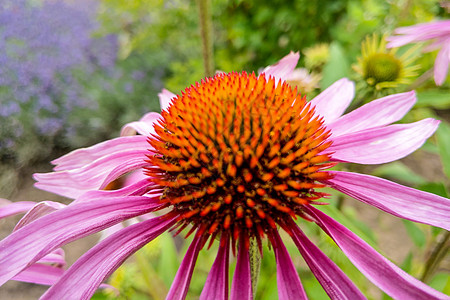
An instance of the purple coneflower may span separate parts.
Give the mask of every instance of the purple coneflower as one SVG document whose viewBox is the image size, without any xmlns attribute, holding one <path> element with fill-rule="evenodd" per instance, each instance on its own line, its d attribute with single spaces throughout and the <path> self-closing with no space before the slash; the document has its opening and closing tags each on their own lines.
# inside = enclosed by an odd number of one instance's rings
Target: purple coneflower
<svg viewBox="0 0 450 300">
<path fill-rule="evenodd" d="M 411 26 L 398 28 L 393 32 L 398 35 L 387 38 L 389 42 L 387 47 L 397 47 L 412 43 L 434 40 L 431 44 L 426 47 L 424 51 L 432 51 L 436 49 L 441 48 L 436 58 L 434 68 L 434 73 L 435 83 L 438 85 L 442 85 L 447 75 L 450 61 L 450 20 L 443 20 L 427 23 L 419 24 Z"/>
<path fill-rule="evenodd" d="M 330 187 L 398 217 L 450 229 L 450 207 L 448 199 L 368 175 L 329 170 L 339 162 L 370 164 L 386 163 L 405 156 L 419 148 L 436 129 L 440 121 L 427 119 L 411 124 L 388 125 L 402 118 L 415 102 L 415 93 L 411 92 L 381 98 L 342 116 L 353 97 L 354 87 L 352 82 L 342 78 L 308 103 L 283 80 L 297 66 L 298 54 L 291 53 L 277 64 L 266 68 L 261 75 L 241 73 L 219 74 L 188 88 L 176 96 L 165 90 L 161 95 L 162 114 L 151 113 L 123 128 L 121 137 L 70 153 L 54 161 L 55 172 L 35 175 L 39 188 L 76 199 L 70 205 L 43 216 L 19 229 L 0 242 L 0 283 L 5 282 L 56 248 L 64 244 L 112 226 L 126 219 L 154 212 L 157 216 L 119 230 L 100 242 L 76 261 L 44 295 L 43 299 L 88 299 L 106 278 L 129 256 L 165 231 L 171 230 L 193 234 L 193 239 L 173 281 L 167 299 L 185 299 L 199 252 L 218 240 L 218 252 L 201 294 L 202 299 L 252 299 L 251 273 L 248 253 L 250 240 L 255 240 L 261 249 L 263 239 L 271 244 L 276 257 L 279 299 L 305 299 L 306 295 L 297 272 L 279 234 L 283 230 L 290 236 L 313 273 L 332 299 L 365 299 L 364 295 L 335 264 L 308 239 L 301 229 L 303 222 L 314 222 L 328 234 L 361 272 L 390 296 L 399 299 L 442 299 L 447 297 L 409 275 L 378 253 L 363 240 L 315 207 L 324 203 L 317 200 L 328 196 L 320 189 Z M 140 170 L 147 177 L 135 180 L 118 190 L 104 190 L 112 181 L 134 170 Z M 228 285 L 230 250 L 236 253 L 237 261 L 230 292 Z"/>
</svg>

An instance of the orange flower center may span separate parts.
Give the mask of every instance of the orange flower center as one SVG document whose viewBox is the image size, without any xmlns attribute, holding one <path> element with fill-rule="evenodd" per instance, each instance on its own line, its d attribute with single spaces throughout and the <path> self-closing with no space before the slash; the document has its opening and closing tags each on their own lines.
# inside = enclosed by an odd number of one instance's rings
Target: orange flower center
<svg viewBox="0 0 450 300">
<path fill-rule="evenodd" d="M 188 88 L 178 96 L 167 110 L 162 112 L 162 118 L 155 127 L 157 134 L 148 140 L 156 154 L 147 155 L 152 165 L 147 171 L 150 180 L 162 186 L 164 190 L 161 201 L 167 203 L 179 217 L 179 224 L 183 230 L 189 224 L 201 234 L 211 234 L 226 233 L 235 238 L 244 237 L 247 242 L 249 237 L 262 237 L 278 225 L 283 225 L 285 218 L 294 218 L 298 215 L 303 216 L 302 208 L 326 194 L 314 190 L 325 186 L 317 181 L 332 178 L 324 169 L 328 168 L 329 155 L 323 152 L 332 144 L 327 139 L 329 134 L 321 119 L 315 115 L 311 105 L 285 82 L 275 83 L 273 77 L 267 80 L 264 75 L 230 73 L 217 75 Z"/>
</svg>

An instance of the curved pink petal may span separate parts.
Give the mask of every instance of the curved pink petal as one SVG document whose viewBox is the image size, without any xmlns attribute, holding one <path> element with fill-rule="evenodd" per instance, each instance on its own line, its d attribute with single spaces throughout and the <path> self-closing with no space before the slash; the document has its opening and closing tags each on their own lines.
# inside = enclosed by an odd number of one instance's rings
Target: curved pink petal
<svg viewBox="0 0 450 300">
<path fill-rule="evenodd" d="M 335 177 L 325 182 L 333 188 L 346 194 L 356 199 L 385 211 L 398 217 L 443 228 L 450 231 L 450 199 L 444 198 L 436 195 L 400 185 L 390 181 L 372 176 L 354 173 L 338 171 L 330 171 Z"/>
<path fill-rule="evenodd" d="M 155 133 L 153 125 L 157 120 L 161 118 L 160 114 L 155 112 L 151 112 L 146 114 L 138 121 L 132 122 L 127 124 L 122 127 L 121 131 L 120 136 L 132 136 L 137 134 L 135 133 L 138 133 L 145 136 L 150 136 L 150 135 Z"/>
<path fill-rule="evenodd" d="M 158 94 L 161 110 L 167 110 L 171 103 L 173 98 L 175 98 L 177 95 L 173 93 L 166 89 L 164 89 Z"/>
<path fill-rule="evenodd" d="M 284 245 L 277 231 L 274 231 L 273 237 L 275 244 L 273 244 L 277 267 L 277 279 L 278 295 L 280 300 L 301 299 L 308 299 L 302 285 L 298 274 L 295 268 L 287 250 Z"/>
<path fill-rule="evenodd" d="M 204 300 L 221 300 L 219 299 L 228 300 L 228 284 L 229 262 L 229 238 L 223 236 L 222 239 L 225 243 L 222 247 L 222 242 L 219 248 L 218 253 L 209 273 L 203 289 L 199 299 Z"/>
<path fill-rule="evenodd" d="M 44 201 L 36 204 L 32 207 L 16 225 L 14 229 L 14 231 L 15 231 L 28 224 L 39 218 L 52 212 L 63 208 L 67 206 L 65 205 L 57 202 L 49 201 Z"/>
<path fill-rule="evenodd" d="M 414 91 L 387 96 L 370 102 L 339 118 L 327 126 L 331 131 L 332 137 L 342 136 L 341 135 L 390 124 L 399 120 L 412 108 L 416 100 L 416 96 Z"/>
<path fill-rule="evenodd" d="M 245 246 L 240 242 L 237 258 L 236 266 L 232 283 L 231 292 L 231 300 L 253 300 L 250 266 L 249 253 Z"/>
<path fill-rule="evenodd" d="M 51 252 L 40 259 L 39 260 L 37 263 L 48 264 L 56 264 L 60 266 L 61 267 L 65 267 L 67 264 L 65 260 L 65 254 L 62 248 L 57 248 Z M 62 251 L 62 253 L 59 252 Z"/>
<path fill-rule="evenodd" d="M 139 181 L 132 184 L 126 185 L 122 188 L 114 190 L 94 190 L 86 192 L 74 201 L 72 202 L 74 203 L 90 201 L 101 199 L 104 197 L 111 197 L 128 196 L 126 195 L 135 196 L 141 196 L 151 191 L 151 194 L 160 194 L 162 189 L 157 189 L 158 186 L 151 182 L 147 178 Z"/>
<path fill-rule="evenodd" d="M 333 138 L 333 143 L 326 151 L 336 152 L 332 156 L 332 160 L 350 162 L 364 164 L 377 164 L 390 162 L 404 157 L 421 147 L 426 140 L 434 133 L 440 122 L 437 120 L 429 118 L 410 124 L 400 124 L 392 125 L 380 128 L 374 128 L 344 135 Z"/>
<path fill-rule="evenodd" d="M 4 199 L 0 199 L 2 200 L 0 208 L 0 219 L 14 215 L 26 212 L 33 207 L 36 203 L 37 202 L 27 201 L 11 202 L 11 201 Z"/>
<path fill-rule="evenodd" d="M 346 78 L 342 78 L 334 83 L 326 89 L 313 99 L 309 102 L 315 107 L 316 114 L 324 118 L 324 122 L 328 124 L 339 118 L 344 112 L 354 98 L 355 91 L 355 87 L 354 83 Z"/>
<path fill-rule="evenodd" d="M 93 294 L 100 284 L 131 255 L 148 243 L 170 228 L 174 222 L 173 218 L 171 219 L 163 216 L 132 225 L 117 232 L 101 242 L 88 251 L 71 266 L 57 283 L 52 286 L 40 299 L 65 299 L 69 294 L 72 299 L 90 299 Z"/>
<path fill-rule="evenodd" d="M 309 267 L 317 279 L 331 299 L 346 299 L 350 300 L 357 299 L 366 299 L 366 298 L 338 266 L 332 261 L 315 245 L 311 242 L 293 221 L 290 227 L 292 230 L 293 234 L 292 238 Z"/>
<path fill-rule="evenodd" d="M 449 297 L 437 291 L 406 273 L 384 257 L 352 232 L 322 212 L 312 206 L 304 207 L 314 219 L 319 226 L 332 238 L 355 266 L 370 280 L 387 294 L 395 299 L 449 299 Z"/>
<path fill-rule="evenodd" d="M 138 150 L 132 149 L 113 153 L 102 157 L 89 164 L 77 169 L 38 174 L 33 175 L 34 179 L 39 182 L 34 184 L 37 188 L 71 198 L 77 198 L 87 191 L 94 190 L 106 185 L 113 180 L 126 173 L 147 165 L 146 156 L 150 151 L 143 149 Z"/>
<path fill-rule="evenodd" d="M 54 267 L 49 265 L 39 264 L 33 264 L 12 278 L 13 280 L 38 284 L 45 285 L 53 285 L 61 278 L 65 271 L 64 269 L 58 267 Z"/>
<path fill-rule="evenodd" d="M 300 56 L 298 52 L 291 52 L 279 61 L 275 64 L 267 67 L 260 73 L 265 75 L 267 79 L 271 76 L 274 77 L 276 84 L 280 80 L 285 80 L 288 76 L 295 68 L 298 62 Z"/>
<path fill-rule="evenodd" d="M 128 197 L 112 198 L 97 201 L 75 204 L 71 205 L 39 218 L 27 225 L 14 232 L 0 242 L 0 285 L 56 248 L 77 239 L 102 230 L 123 220 L 147 213 L 159 207 L 158 198 L 152 199 L 147 197 L 129 196 Z"/>
<path fill-rule="evenodd" d="M 52 164 L 56 165 L 54 168 L 55 171 L 60 171 L 80 168 L 95 161 L 96 160 L 108 155 L 115 153 L 133 149 L 138 150 L 143 150 L 151 148 L 147 140 L 147 136 L 131 136 L 127 137 L 120 137 L 113 139 L 85 148 L 78 149 L 52 161 Z"/>
<path fill-rule="evenodd" d="M 450 35 L 450 20 L 442 20 L 433 22 L 418 24 L 411 26 L 396 28 L 393 32 L 398 35 L 388 37 L 387 40 L 388 41 L 387 48 L 397 47 L 405 45 L 409 43 L 425 41 L 433 39 L 438 39 Z"/>
<path fill-rule="evenodd" d="M 189 286 L 192 275 L 197 259 L 200 250 L 202 246 L 202 238 L 195 236 L 185 255 L 181 264 L 173 281 L 170 289 L 166 298 L 166 300 L 181 300 L 185 299 Z"/>
<path fill-rule="evenodd" d="M 443 45 L 436 58 L 434 66 L 434 76 L 436 85 L 442 85 L 447 76 L 448 71 L 450 62 L 450 37 L 444 41 Z"/>
</svg>

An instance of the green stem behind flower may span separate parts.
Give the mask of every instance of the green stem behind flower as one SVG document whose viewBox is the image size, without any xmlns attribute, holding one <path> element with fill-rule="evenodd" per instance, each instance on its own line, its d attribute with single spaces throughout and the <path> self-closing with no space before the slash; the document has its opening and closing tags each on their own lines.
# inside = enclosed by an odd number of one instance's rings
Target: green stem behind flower
<svg viewBox="0 0 450 300">
<path fill-rule="evenodd" d="M 250 241 L 249 254 L 250 266 L 251 278 L 252 286 L 253 298 L 255 298 L 257 286 L 257 283 L 260 275 L 261 261 L 261 257 L 256 239 L 251 237 Z"/>
<path fill-rule="evenodd" d="M 206 77 L 212 77 L 214 74 L 214 66 L 213 47 L 212 26 L 211 9 L 210 0 L 197 0 L 199 15 L 200 32 L 202 40 L 202 48 L 204 68 Z"/>
<path fill-rule="evenodd" d="M 441 239 L 433 250 L 425 265 L 425 268 L 422 274 L 421 279 L 425 283 L 429 281 L 437 268 L 439 264 L 442 260 L 447 254 L 450 247 L 450 232 L 446 231 L 441 235 Z"/>
</svg>

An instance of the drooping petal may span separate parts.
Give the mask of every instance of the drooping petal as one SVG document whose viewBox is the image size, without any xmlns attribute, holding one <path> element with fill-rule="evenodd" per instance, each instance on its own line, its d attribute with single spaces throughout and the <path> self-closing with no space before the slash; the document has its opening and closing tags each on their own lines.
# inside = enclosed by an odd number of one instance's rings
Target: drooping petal
<svg viewBox="0 0 450 300">
<path fill-rule="evenodd" d="M 324 118 L 324 122 L 328 124 L 339 118 L 344 112 L 354 97 L 355 91 L 355 87 L 354 83 L 346 78 L 342 78 L 334 83 L 326 89 L 313 99 L 309 102 L 315 107 L 316 114 Z"/>
<path fill-rule="evenodd" d="M 197 259 L 200 250 L 202 245 L 202 237 L 195 236 L 185 255 L 181 264 L 172 283 L 171 287 L 165 300 L 181 300 L 185 299 L 189 286 L 192 275 Z"/>
<path fill-rule="evenodd" d="M 67 206 L 63 204 L 58 202 L 48 201 L 44 201 L 36 204 L 32 207 L 16 225 L 14 229 L 14 231 L 15 231 L 37 219 L 52 212 L 63 208 Z"/>
<path fill-rule="evenodd" d="M 173 218 L 169 218 L 163 216 L 132 225 L 121 230 L 112 235 L 95 246 L 87 252 L 70 267 L 58 282 L 51 287 L 40 299 L 65 299 L 69 294 L 72 299 L 90 299 L 93 294 L 100 284 L 131 255 L 172 226 L 174 222 Z"/>
<path fill-rule="evenodd" d="M 265 68 L 261 73 L 261 74 L 265 74 L 265 75 L 268 80 L 269 76 L 275 77 L 274 78 L 276 83 L 280 80 L 285 80 L 288 75 L 294 70 L 298 62 L 300 56 L 298 52 L 290 52 L 287 56 L 283 57 L 280 61 L 273 65 L 271 65 Z"/>
<path fill-rule="evenodd" d="M 434 76 L 436 85 L 442 85 L 445 80 L 447 76 L 448 71 L 450 62 L 450 37 L 444 41 L 444 42 L 441 49 L 438 54 L 435 61 L 434 68 Z"/>
<path fill-rule="evenodd" d="M 158 95 L 161 109 L 161 111 L 167 109 L 171 103 L 171 100 L 176 97 L 176 95 L 168 90 L 167 89 L 163 89 Z"/>
<path fill-rule="evenodd" d="M 434 133 L 440 122 L 434 119 L 429 118 L 414 123 L 406 124 L 397 124 L 379 128 L 374 128 L 348 134 L 333 138 L 333 144 L 326 150 L 335 152 L 332 156 L 332 160 L 350 162 L 364 164 L 377 164 L 390 162 L 404 157 L 421 147 L 426 140 Z"/>
<path fill-rule="evenodd" d="M 244 245 L 240 242 L 237 258 L 236 266 L 232 283 L 231 292 L 231 300 L 253 300 L 250 266 L 249 255 L 248 251 Z"/>
<path fill-rule="evenodd" d="M 132 149 L 139 150 L 144 150 L 151 147 L 147 141 L 147 136 L 130 136 L 128 137 L 120 137 L 113 139 L 85 148 L 80 148 L 54 160 L 51 163 L 55 165 L 54 170 L 59 171 L 75 169 L 80 168 L 87 164 L 89 164 L 100 158 L 114 153 Z"/>
<path fill-rule="evenodd" d="M 146 114 L 138 121 L 132 122 L 127 124 L 122 127 L 121 131 L 120 136 L 132 136 L 137 134 L 138 133 L 145 136 L 148 136 L 155 133 L 153 126 L 154 122 L 156 122 L 162 116 L 158 113 L 154 112 L 151 112 Z"/>
<path fill-rule="evenodd" d="M 229 262 L 229 240 L 228 236 L 221 236 L 224 243 L 223 247 L 222 244 L 219 247 L 218 253 L 209 273 L 200 297 L 201 300 L 228 300 L 228 284 Z"/>
<path fill-rule="evenodd" d="M 0 199 L 1 200 L 2 200 L 0 204 L 0 219 L 14 215 L 26 212 L 33 207 L 36 203 L 37 202 L 27 201 L 11 202 L 11 201 L 4 199 Z"/>
<path fill-rule="evenodd" d="M 47 285 L 52 285 L 56 283 L 63 275 L 65 270 L 61 268 L 48 265 L 40 264 L 34 264 L 15 276 L 11 279 L 13 280 L 38 284 Z"/>
<path fill-rule="evenodd" d="M 90 201 L 98 199 L 102 199 L 104 197 L 109 197 L 128 196 L 126 195 L 135 196 L 141 196 L 145 194 L 151 190 L 155 189 L 155 185 L 147 179 L 144 179 L 139 181 L 132 184 L 126 185 L 122 188 L 114 190 L 94 190 L 86 192 L 74 201 L 73 203 L 83 202 Z M 160 190 L 154 192 L 158 194 Z"/>
<path fill-rule="evenodd" d="M 66 266 L 65 255 L 65 254 L 62 248 L 57 248 L 51 252 L 40 259 L 37 263 L 46 264 L 56 264 L 62 267 Z"/>
<path fill-rule="evenodd" d="M 38 173 L 33 175 L 34 179 L 38 181 L 35 185 L 37 188 L 71 198 L 77 198 L 87 191 L 99 189 L 102 185 L 106 185 L 113 180 L 126 173 L 148 165 L 146 161 L 146 156 L 149 152 L 144 149 L 137 150 L 131 149 L 106 155 L 98 159 L 91 163 L 77 169 L 60 171 L 40 174 Z"/>
<path fill-rule="evenodd" d="M 0 285 L 17 274 L 25 268 L 35 262 L 54 249 L 72 241 L 102 230 L 119 222 L 151 211 L 159 207 L 158 198 L 152 199 L 148 197 L 129 196 L 129 197 L 112 198 L 85 203 L 73 204 L 37 219 L 29 224 L 17 230 L 0 242 Z"/>
<path fill-rule="evenodd" d="M 331 299 L 346 299 L 351 300 L 362 299 L 366 299 L 366 298 L 338 266 L 332 261 L 315 245 L 311 242 L 294 222 L 291 227 L 293 234 L 292 238 L 309 267 L 317 279 Z"/>
<path fill-rule="evenodd" d="M 370 102 L 341 117 L 327 126 L 331 131 L 332 137 L 340 136 L 344 134 L 356 132 L 363 130 L 382 126 L 390 124 L 399 120 L 412 108 L 416 100 L 415 91 L 411 91 L 409 92 L 387 96 Z"/>
<path fill-rule="evenodd" d="M 388 43 L 387 48 L 397 47 L 402 46 L 409 43 L 416 42 L 425 41 L 437 38 L 441 38 L 450 35 L 450 20 L 442 20 L 433 22 L 418 24 L 411 26 L 397 28 L 393 31 L 397 36 L 391 36 L 387 38 Z"/>
<path fill-rule="evenodd" d="M 437 291 L 411 276 L 381 255 L 365 242 L 349 230 L 322 212 L 311 206 L 304 207 L 315 220 L 320 227 L 332 238 L 355 266 L 370 280 L 387 294 L 395 299 L 449 299 L 449 297 Z"/>
<path fill-rule="evenodd" d="M 428 224 L 450 230 L 450 199 L 444 198 L 436 195 L 400 185 L 396 183 L 380 178 L 368 175 L 339 171 L 332 171 L 334 178 L 326 181 L 331 187 L 344 193 L 356 199 L 399 217 L 413 221 Z"/>
<path fill-rule="evenodd" d="M 276 260 L 277 268 L 277 279 L 278 295 L 280 300 L 301 299 L 308 299 L 302 285 L 298 274 L 286 248 L 285 247 L 277 231 L 274 231 L 273 237 L 275 242 L 273 246 L 274 251 Z"/>
</svg>

